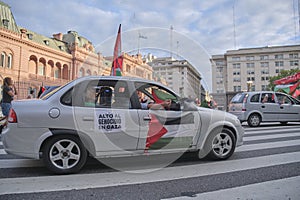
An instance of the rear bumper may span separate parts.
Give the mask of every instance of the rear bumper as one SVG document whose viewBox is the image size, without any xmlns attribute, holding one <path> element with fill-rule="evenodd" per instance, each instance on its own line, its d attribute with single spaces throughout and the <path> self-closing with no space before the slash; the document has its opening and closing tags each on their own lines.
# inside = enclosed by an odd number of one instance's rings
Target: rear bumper
<svg viewBox="0 0 300 200">
<path fill-rule="evenodd" d="M 236 116 L 237 116 L 237 117 L 241 122 L 246 121 L 247 121 L 247 118 L 245 112 L 228 112 L 230 113 Z"/>
<path fill-rule="evenodd" d="M 40 139 L 42 135 L 38 133 L 44 133 L 48 131 L 47 129 L 41 128 L 41 130 L 37 130 L 37 128 L 34 129 L 30 128 L 25 128 L 19 129 L 16 124 L 9 124 L 8 127 L 3 130 L 2 135 L 2 139 L 4 150 L 9 154 L 11 154 L 28 158 L 39 159 L 39 150 L 41 139 Z"/>
</svg>

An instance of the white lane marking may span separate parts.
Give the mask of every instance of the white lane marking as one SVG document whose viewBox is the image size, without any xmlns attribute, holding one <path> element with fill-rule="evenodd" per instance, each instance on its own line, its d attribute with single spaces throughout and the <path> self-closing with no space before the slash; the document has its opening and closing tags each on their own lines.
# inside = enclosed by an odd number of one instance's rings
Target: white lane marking
<svg viewBox="0 0 300 200">
<path fill-rule="evenodd" d="M 300 125 L 297 125 L 300 123 L 296 123 L 298 124 L 294 126 L 272 126 L 262 127 L 264 126 L 256 127 L 244 127 L 244 130 L 250 132 L 252 132 L 253 130 L 253 132 L 265 130 L 271 130 L 269 129 L 276 130 L 281 130 L 281 129 L 285 130 L 296 129 L 296 130 L 298 129 L 299 131 Z"/>
<path fill-rule="evenodd" d="M 0 155 L 4 155 L 7 154 L 4 149 L 0 149 Z"/>
<path fill-rule="evenodd" d="M 220 199 L 270 199 L 274 200 L 293 199 L 300 199 L 300 176 L 276 180 L 259 183 L 227 189 L 204 193 L 198 194 L 193 198 L 189 197 L 180 197 L 170 198 L 167 200 L 201 200 L 199 199 L 212 200 Z"/>
<path fill-rule="evenodd" d="M 254 150 L 264 150 L 272 148 L 289 147 L 300 145 L 300 140 L 291 140 L 289 141 L 282 141 L 265 143 L 253 144 L 243 145 L 239 147 L 234 151 L 238 152 L 242 152 Z M 0 169 L 3 168 L 10 168 L 29 167 L 34 167 L 43 166 L 42 161 L 38 160 L 23 158 L 25 159 L 0 159 Z M 5 150 L 0 150 L 0 155 Z"/>
<path fill-rule="evenodd" d="M 243 145 L 237 148 L 235 152 L 239 152 L 255 150 L 260 150 L 274 148 L 284 147 L 288 147 L 300 145 L 300 140 L 292 140 L 288 141 L 284 141 L 272 142 L 265 143 L 253 144 Z"/>
<path fill-rule="evenodd" d="M 165 181 L 186 178 L 232 172 L 241 170 L 254 169 L 264 167 L 297 162 L 300 162 L 300 152 L 294 152 L 292 153 L 279 154 L 252 158 L 234 160 L 230 160 L 218 162 L 213 162 L 184 166 L 163 168 L 155 171 L 143 170 L 136 170 L 131 173 L 125 172 L 115 172 L 91 174 L 78 174 L 70 176 L 70 175 L 51 176 L 35 177 L 11 178 L 0 179 L 0 194 L 27 193 L 52 191 L 75 190 L 91 188 L 97 188 L 113 186 L 137 184 L 161 181 Z"/>
<path fill-rule="evenodd" d="M 244 137 L 243 140 L 246 141 L 252 141 L 256 140 L 269 139 L 281 138 L 290 137 L 300 136 L 300 129 L 298 133 L 292 133 L 276 134 L 268 135 L 256 136 Z"/>
<path fill-rule="evenodd" d="M 43 164 L 42 160 L 27 159 L 23 158 L 25 159 L 1 159 L 0 162 L 0 169 L 3 168 L 14 168 L 31 167 L 36 167 L 43 166 Z"/>
</svg>

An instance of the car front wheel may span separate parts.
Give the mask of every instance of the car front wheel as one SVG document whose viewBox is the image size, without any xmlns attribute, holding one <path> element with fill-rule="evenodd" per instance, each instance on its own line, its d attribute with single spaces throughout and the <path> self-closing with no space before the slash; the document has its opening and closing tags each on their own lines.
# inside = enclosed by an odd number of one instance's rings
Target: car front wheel
<svg viewBox="0 0 300 200">
<path fill-rule="evenodd" d="M 206 147 L 209 151 L 208 155 L 205 157 L 214 160 L 224 160 L 230 157 L 234 152 L 236 144 L 236 140 L 234 135 L 231 130 L 225 128 L 223 129 L 218 129 L 211 133 L 206 142 Z"/>
<path fill-rule="evenodd" d="M 61 135 L 52 138 L 48 141 L 46 143 L 43 150 L 43 156 L 44 162 L 47 168 L 55 173 L 60 174 L 64 174 L 75 173 L 79 171 L 84 165 L 86 161 L 87 157 L 87 152 L 82 143 L 77 137 L 68 135 Z"/>
</svg>

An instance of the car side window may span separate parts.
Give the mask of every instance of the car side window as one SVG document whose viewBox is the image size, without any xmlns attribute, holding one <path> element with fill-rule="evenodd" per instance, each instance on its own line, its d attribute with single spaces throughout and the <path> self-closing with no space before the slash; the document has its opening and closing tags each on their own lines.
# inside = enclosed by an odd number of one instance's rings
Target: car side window
<svg viewBox="0 0 300 200">
<path fill-rule="evenodd" d="M 250 102 L 257 102 L 258 104 L 259 100 L 260 94 L 256 94 L 252 96 L 250 100 Z"/>
<path fill-rule="evenodd" d="M 131 108 L 131 104 L 129 94 L 127 83 L 124 81 L 101 80 L 100 81 L 94 80 L 89 82 L 84 86 L 83 91 L 82 98 L 83 100 L 80 106 L 83 107 L 108 108 L 122 108 L 127 109 Z"/>
<path fill-rule="evenodd" d="M 72 106 L 72 99 L 74 88 L 73 86 L 72 88 L 65 93 L 61 98 L 61 103 L 68 106 Z"/>
<path fill-rule="evenodd" d="M 261 98 L 261 102 L 264 103 L 275 103 L 275 97 L 273 93 L 262 93 Z"/>
<path fill-rule="evenodd" d="M 276 94 L 278 101 L 279 104 L 292 104 L 291 98 L 290 100 L 289 97 L 283 94 Z"/>
<path fill-rule="evenodd" d="M 164 109 L 169 110 L 180 110 L 180 105 L 175 103 L 178 101 L 178 100 L 176 96 L 169 91 L 157 85 L 140 82 L 136 82 L 135 85 L 138 97 L 139 97 L 140 107 L 141 109 L 145 109 L 154 108 L 150 106 L 152 105 L 147 106 L 147 104 L 159 104 L 164 105 L 165 100 L 166 101 L 170 101 L 171 103 L 169 107 Z"/>
</svg>

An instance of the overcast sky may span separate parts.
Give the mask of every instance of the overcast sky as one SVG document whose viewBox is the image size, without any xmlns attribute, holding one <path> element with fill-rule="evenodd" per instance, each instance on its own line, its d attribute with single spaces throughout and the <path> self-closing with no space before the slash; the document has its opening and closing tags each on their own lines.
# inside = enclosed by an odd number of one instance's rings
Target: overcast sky
<svg viewBox="0 0 300 200">
<path fill-rule="evenodd" d="M 148 0 L 53 0 L 49 1 L 33 0 L 1 0 L 10 5 L 16 21 L 18 25 L 40 34 L 50 37 L 54 34 L 61 32 L 66 34 L 68 30 L 73 30 L 93 43 L 97 50 L 105 55 L 112 55 L 113 47 L 119 24 L 122 24 L 122 52 L 134 52 L 138 50 L 142 53 L 151 52 L 155 55 L 161 52 L 171 55 L 178 55 L 194 64 L 205 78 L 210 75 L 209 57 L 214 54 L 223 54 L 228 50 L 253 47 L 300 44 L 298 0 Z M 139 35 L 144 37 L 139 39 Z M 173 27 L 173 31 L 169 30 Z"/>
</svg>

